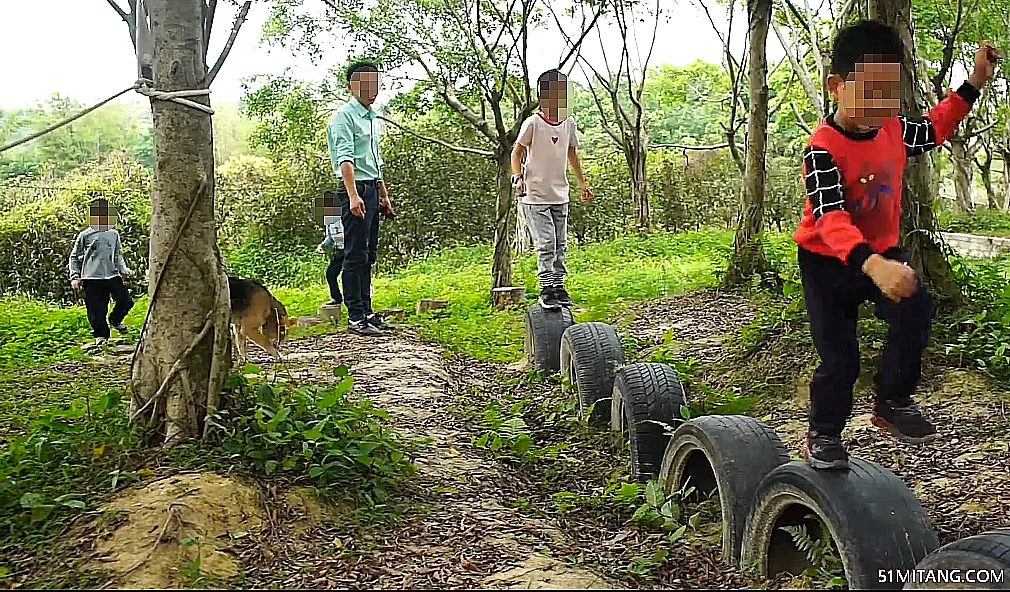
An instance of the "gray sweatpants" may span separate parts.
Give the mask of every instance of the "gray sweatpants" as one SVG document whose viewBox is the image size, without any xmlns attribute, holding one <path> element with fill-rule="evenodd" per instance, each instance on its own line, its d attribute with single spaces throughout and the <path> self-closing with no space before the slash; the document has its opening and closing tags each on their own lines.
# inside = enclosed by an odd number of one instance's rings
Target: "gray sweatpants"
<svg viewBox="0 0 1010 592">
<path fill-rule="evenodd" d="M 523 204 L 529 229 L 536 247 L 538 258 L 538 275 L 542 287 L 562 286 L 566 275 L 565 256 L 569 203 L 555 205 L 543 205 Z"/>
</svg>

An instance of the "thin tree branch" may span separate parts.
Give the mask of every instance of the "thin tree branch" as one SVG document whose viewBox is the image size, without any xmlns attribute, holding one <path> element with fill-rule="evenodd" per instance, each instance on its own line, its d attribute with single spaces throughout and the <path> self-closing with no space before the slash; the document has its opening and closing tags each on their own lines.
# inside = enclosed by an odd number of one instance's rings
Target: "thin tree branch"
<svg viewBox="0 0 1010 592">
<path fill-rule="evenodd" d="M 473 148 L 456 146 L 443 140 L 424 135 L 409 128 L 387 117 L 377 114 L 377 118 L 392 125 L 408 134 L 428 142 L 436 144 L 457 152 L 477 155 L 487 157 L 491 157 L 495 154 L 490 151 Z"/>
<path fill-rule="evenodd" d="M 208 87 L 211 85 L 223 66 L 231 51 L 241 28 L 246 20 L 249 11 L 251 7 L 251 0 L 247 0 L 241 8 L 235 20 L 227 41 L 214 65 L 208 73 L 206 83 Z"/>
<path fill-rule="evenodd" d="M 723 149 L 731 147 L 729 143 L 721 143 L 723 144 L 708 145 L 694 146 L 678 144 L 653 144 L 649 146 L 649 150 L 662 149 L 673 149 L 689 151 L 709 151 Z M 737 144 L 737 148 L 741 150 L 745 150 L 745 146 Z"/>
<path fill-rule="evenodd" d="M 791 102 L 791 106 L 796 119 L 797 123 L 804 132 L 809 135 L 813 133 L 809 125 L 803 119 L 795 102 Z"/>
<path fill-rule="evenodd" d="M 129 14 L 120 7 L 115 0 L 107 0 L 108 4 L 116 11 L 123 20 L 129 24 L 130 21 Z"/>
</svg>

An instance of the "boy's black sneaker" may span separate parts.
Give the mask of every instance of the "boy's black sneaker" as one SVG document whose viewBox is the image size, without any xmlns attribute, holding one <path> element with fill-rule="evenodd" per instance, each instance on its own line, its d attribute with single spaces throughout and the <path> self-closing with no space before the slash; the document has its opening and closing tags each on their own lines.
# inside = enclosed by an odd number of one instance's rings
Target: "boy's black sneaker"
<svg viewBox="0 0 1010 592">
<path fill-rule="evenodd" d="M 542 289 L 539 299 L 539 302 L 542 307 L 549 310 L 558 309 L 562 306 L 558 299 L 557 293 L 555 289 L 551 287 L 546 287 Z"/>
<path fill-rule="evenodd" d="M 384 320 L 380 314 L 373 313 L 365 317 L 366 322 L 372 326 L 380 330 L 386 329 L 388 325 Z"/>
<path fill-rule="evenodd" d="M 340 306 L 342 303 L 342 301 L 331 299 L 324 304 L 324 306 Z"/>
<path fill-rule="evenodd" d="M 912 403 L 906 406 L 898 406 L 889 401 L 881 401 L 877 403 L 872 423 L 902 441 L 910 443 L 923 443 L 936 439 L 938 434 L 934 426 L 924 417 L 916 404 Z"/>
<path fill-rule="evenodd" d="M 379 329 L 370 324 L 366 319 L 361 319 L 359 320 L 349 321 L 348 328 L 353 333 L 364 336 L 372 336 L 381 335 L 382 333 Z"/>
<path fill-rule="evenodd" d="M 825 434 L 809 429 L 807 436 L 805 451 L 805 456 L 807 464 L 816 469 L 825 469 L 844 470 L 849 468 L 848 455 L 840 436 Z"/>
<path fill-rule="evenodd" d="M 113 329 L 114 328 L 122 335 L 127 335 L 129 332 L 129 328 L 124 324 L 126 323 L 121 323 L 118 325 L 113 325 Z"/>
<path fill-rule="evenodd" d="M 560 306 L 567 307 L 571 307 L 573 303 L 569 295 L 564 287 L 556 287 L 555 290 L 555 296 Z"/>
</svg>

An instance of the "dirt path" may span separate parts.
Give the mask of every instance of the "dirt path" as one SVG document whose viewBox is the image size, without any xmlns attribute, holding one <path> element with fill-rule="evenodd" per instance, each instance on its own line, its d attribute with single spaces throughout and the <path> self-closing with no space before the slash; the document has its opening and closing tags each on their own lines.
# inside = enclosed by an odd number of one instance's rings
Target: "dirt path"
<svg viewBox="0 0 1010 592">
<path fill-rule="evenodd" d="M 284 587 L 461 588 L 615 588 L 614 584 L 588 569 L 550 556 L 549 548 L 564 545 L 564 536 L 548 524 L 501 505 L 498 499 L 499 484 L 509 479 L 498 467 L 478 455 L 468 443 L 472 434 L 449 415 L 448 376 L 441 350 L 419 342 L 403 331 L 396 335 L 369 339 L 344 334 L 294 341 L 285 348 L 294 375 L 317 381 L 333 380 L 332 367 L 347 365 L 356 381 L 355 391 L 370 398 L 392 415 L 397 430 L 431 439 L 421 447 L 416 462 L 419 468 L 417 498 L 409 501 L 424 508 L 394 527 L 380 527 L 355 540 L 340 526 L 322 524 L 298 535 L 278 536 L 269 554 L 255 553 L 243 558 L 251 585 L 283 583 Z M 343 536 L 343 558 L 333 553 L 334 538 Z M 271 366 L 266 359 L 258 359 L 264 368 Z"/>
</svg>

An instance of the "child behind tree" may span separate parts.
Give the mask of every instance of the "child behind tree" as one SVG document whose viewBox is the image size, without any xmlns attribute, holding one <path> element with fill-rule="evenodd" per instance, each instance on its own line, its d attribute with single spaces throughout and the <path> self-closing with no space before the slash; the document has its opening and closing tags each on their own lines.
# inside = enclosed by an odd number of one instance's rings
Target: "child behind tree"
<svg viewBox="0 0 1010 592">
<path fill-rule="evenodd" d="M 78 235 L 69 258 L 69 270 L 72 287 L 76 293 L 83 287 L 88 318 L 98 345 L 110 338 L 110 325 L 122 334 L 127 334 L 129 330 L 123 322 L 134 303 L 122 280 L 131 274 L 125 263 L 122 254 L 120 235 L 113 227 L 117 217 L 114 209 L 110 211 L 109 202 L 104 199 L 96 199 L 90 203 L 90 226 Z M 112 313 L 106 319 L 110 297 L 115 303 Z"/>
</svg>

